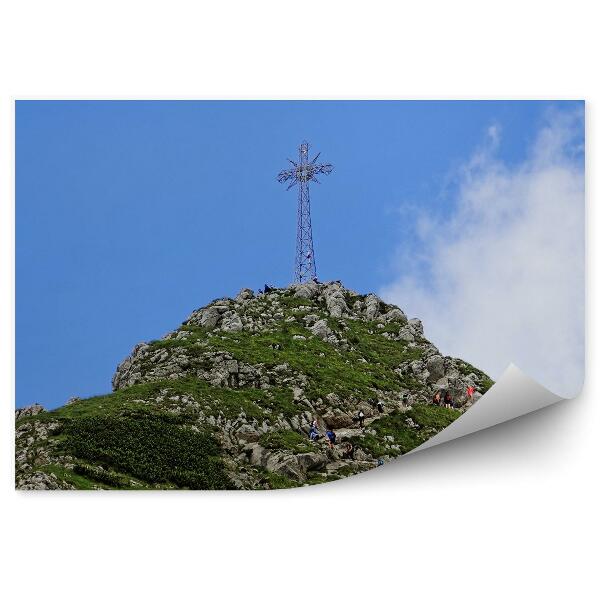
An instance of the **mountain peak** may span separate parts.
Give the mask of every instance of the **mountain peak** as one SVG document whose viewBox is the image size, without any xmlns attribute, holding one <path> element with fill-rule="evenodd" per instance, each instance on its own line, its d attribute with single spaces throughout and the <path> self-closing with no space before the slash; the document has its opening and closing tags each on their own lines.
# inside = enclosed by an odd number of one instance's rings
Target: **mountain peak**
<svg viewBox="0 0 600 600">
<path fill-rule="evenodd" d="M 286 487 L 328 481 L 369 469 L 415 448 L 452 422 L 492 384 L 485 374 L 460 359 L 445 356 L 424 336 L 422 323 L 373 294 L 358 294 L 337 282 L 309 282 L 255 292 L 245 287 L 233 298 L 220 298 L 194 311 L 178 328 L 158 340 L 138 344 L 118 367 L 112 380 L 114 393 L 84 400 L 76 399 L 58 410 L 18 418 L 17 438 L 22 458 L 16 479 L 24 487 L 41 467 L 30 463 L 27 442 L 33 430 L 43 437 L 41 446 L 49 448 L 40 470 L 73 487 L 228 487 L 248 489 Z M 478 390 L 472 396 L 466 395 L 469 386 Z"/>
</svg>

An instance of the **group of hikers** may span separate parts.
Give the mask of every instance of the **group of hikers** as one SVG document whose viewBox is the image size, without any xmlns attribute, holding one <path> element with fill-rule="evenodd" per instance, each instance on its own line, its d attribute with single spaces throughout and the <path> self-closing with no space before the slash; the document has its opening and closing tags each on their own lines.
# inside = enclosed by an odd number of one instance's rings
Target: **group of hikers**
<svg viewBox="0 0 600 600">
<path fill-rule="evenodd" d="M 349 440 L 344 443 L 341 458 L 348 460 L 355 460 L 355 446 Z M 337 445 L 337 436 L 332 426 L 328 425 L 326 427 L 325 437 L 329 448 L 332 449 Z M 311 424 L 309 434 L 310 439 L 314 441 L 318 440 L 320 436 L 317 420 L 315 418 Z M 363 411 L 359 410 L 356 416 L 353 420 L 358 422 L 360 427 L 364 428 L 364 423 L 365 415 Z M 383 405 L 382 401 L 378 401 L 377 407 L 380 412 L 383 412 Z M 384 464 L 384 460 L 378 457 L 377 464 L 379 466 Z"/>
<path fill-rule="evenodd" d="M 325 434 L 325 438 L 330 449 L 333 449 L 337 442 L 337 436 L 332 426 L 327 424 Z M 344 446 L 342 458 L 354 460 L 354 453 L 355 449 L 353 445 L 350 441 L 347 441 Z M 309 437 L 311 441 L 317 441 L 320 437 L 317 420 L 315 418 L 311 424 L 309 432 Z M 365 422 L 365 414 L 363 410 L 359 409 L 355 417 L 353 417 L 353 421 L 358 423 L 361 428 L 364 428 Z M 383 411 L 383 402 L 379 399 L 376 404 L 377 409 L 381 414 Z"/>
<path fill-rule="evenodd" d="M 442 391 L 438 390 L 435 394 L 433 398 L 433 404 L 440 406 L 444 406 L 446 408 L 454 408 L 454 402 L 450 390 L 446 390 L 442 396 Z"/>
<path fill-rule="evenodd" d="M 435 394 L 433 398 L 433 404 L 447 408 L 456 408 L 454 400 L 451 393 L 449 389 L 446 389 L 442 395 L 442 391 L 438 390 Z M 466 396 L 469 401 L 473 399 L 474 392 L 476 391 L 474 385 L 469 385 L 466 390 Z"/>
<path fill-rule="evenodd" d="M 326 429 L 325 435 L 328 446 L 332 450 L 337 443 L 337 437 L 335 432 L 332 427 L 328 425 Z M 342 457 L 346 459 L 354 460 L 354 447 L 352 443 L 348 441 L 345 444 Z M 312 441 L 318 440 L 320 436 L 316 419 L 312 421 L 310 429 L 309 436 Z M 364 412 L 363 414 L 363 420 L 364 418 Z"/>
<path fill-rule="evenodd" d="M 437 390 L 433 398 L 433 404 L 447 408 L 455 408 L 455 403 L 449 388 L 444 391 Z M 332 426 L 327 423 L 325 434 L 325 438 L 329 448 L 332 450 L 337 443 L 337 436 Z M 317 420 L 313 418 L 309 432 L 309 437 L 311 441 L 317 441 L 321 436 L 319 432 Z M 354 455 L 355 449 L 351 441 L 345 442 L 342 458 L 354 460 Z M 366 416 L 363 410 L 359 409 L 353 419 L 355 423 L 357 422 L 360 428 L 364 429 Z M 374 405 L 380 414 L 384 412 L 384 402 L 378 398 Z M 471 385 L 466 388 L 466 395 L 468 399 L 472 399 L 475 391 L 475 387 Z"/>
<path fill-rule="evenodd" d="M 325 434 L 326 440 L 330 448 L 333 448 L 337 441 L 337 437 L 332 427 L 331 426 L 327 426 Z M 320 438 L 320 434 L 318 428 L 317 420 L 316 419 L 312 421 L 309 433 L 309 437 L 311 441 L 315 441 Z"/>
<path fill-rule="evenodd" d="M 434 404 L 448 408 L 455 408 L 455 404 L 449 389 L 446 389 L 442 395 L 442 390 L 436 391 L 433 400 Z M 329 448 L 333 450 L 337 443 L 337 436 L 332 426 L 327 423 L 325 434 L 325 438 Z M 354 460 L 355 447 L 350 441 L 346 441 L 343 448 L 342 455 L 342 459 Z M 309 435 L 310 441 L 317 441 L 320 437 L 317 420 L 313 419 L 310 426 Z M 364 429 L 365 423 L 365 412 L 360 408 L 353 419 L 354 422 L 358 422 L 359 427 Z M 382 400 L 378 399 L 375 404 L 376 408 L 380 414 L 384 412 L 384 405 Z M 473 385 L 467 387 L 466 394 L 467 398 L 472 399 L 475 389 Z M 383 465 L 383 461 L 380 457 L 378 460 L 378 466 Z"/>
</svg>

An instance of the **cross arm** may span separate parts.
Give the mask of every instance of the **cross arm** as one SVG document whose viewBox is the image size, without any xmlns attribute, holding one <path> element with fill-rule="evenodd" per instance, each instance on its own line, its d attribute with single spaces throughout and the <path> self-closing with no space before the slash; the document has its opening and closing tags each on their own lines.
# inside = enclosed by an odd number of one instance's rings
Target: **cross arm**
<svg viewBox="0 0 600 600">
<path fill-rule="evenodd" d="M 317 174 L 323 174 L 327 175 L 331 173 L 333 169 L 333 165 L 326 163 L 328 164 L 322 164 L 314 165 L 314 173 Z"/>
<path fill-rule="evenodd" d="M 278 174 L 277 179 L 279 183 L 282 183 L 291 179 L 295 177 L 295 169 L 291 169 L 289 170 L 283 170 Z"/>
</svg>

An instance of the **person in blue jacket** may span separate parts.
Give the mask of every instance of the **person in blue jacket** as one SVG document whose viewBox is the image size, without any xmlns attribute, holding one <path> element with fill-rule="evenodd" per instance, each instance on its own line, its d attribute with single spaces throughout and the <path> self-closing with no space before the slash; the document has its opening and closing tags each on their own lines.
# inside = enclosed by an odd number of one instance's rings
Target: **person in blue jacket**
<svg viewBox="0 0 600 600">
<path fill-rule="evenodd" d="M 332 448 L 332 450 L 336 442 L 336 435 L 332 428 L 330 427 L 329 426 L 326 432 L 327 440 L 330 448 Z"/>
</svg>

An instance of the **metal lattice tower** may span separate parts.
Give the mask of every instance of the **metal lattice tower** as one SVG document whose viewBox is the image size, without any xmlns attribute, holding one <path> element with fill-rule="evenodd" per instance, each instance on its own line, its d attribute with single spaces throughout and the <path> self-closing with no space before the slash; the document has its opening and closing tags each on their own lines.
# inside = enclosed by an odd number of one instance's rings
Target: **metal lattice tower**
<svg viewBox="0 0 600 600">
<path fill-rule="evenodd" d="M 310 207 L 309 181 L 320 183 L 315 176 L 319 174 L 329 175 L 333 169 L 332 164 L 316 164 L 320 152 L 309 162 L 309 142 L 303 141 L 299 148 L 299 157 L 298 162 L 288 159 L 294 168 L 281 171 L 277 178 L 280 183 L 291 181 L 287 190 L 298 184 L 297 233 L 294 282 L 302 282 L 316 279 L 316 265 L 313 244 Z"/>
</svg>

